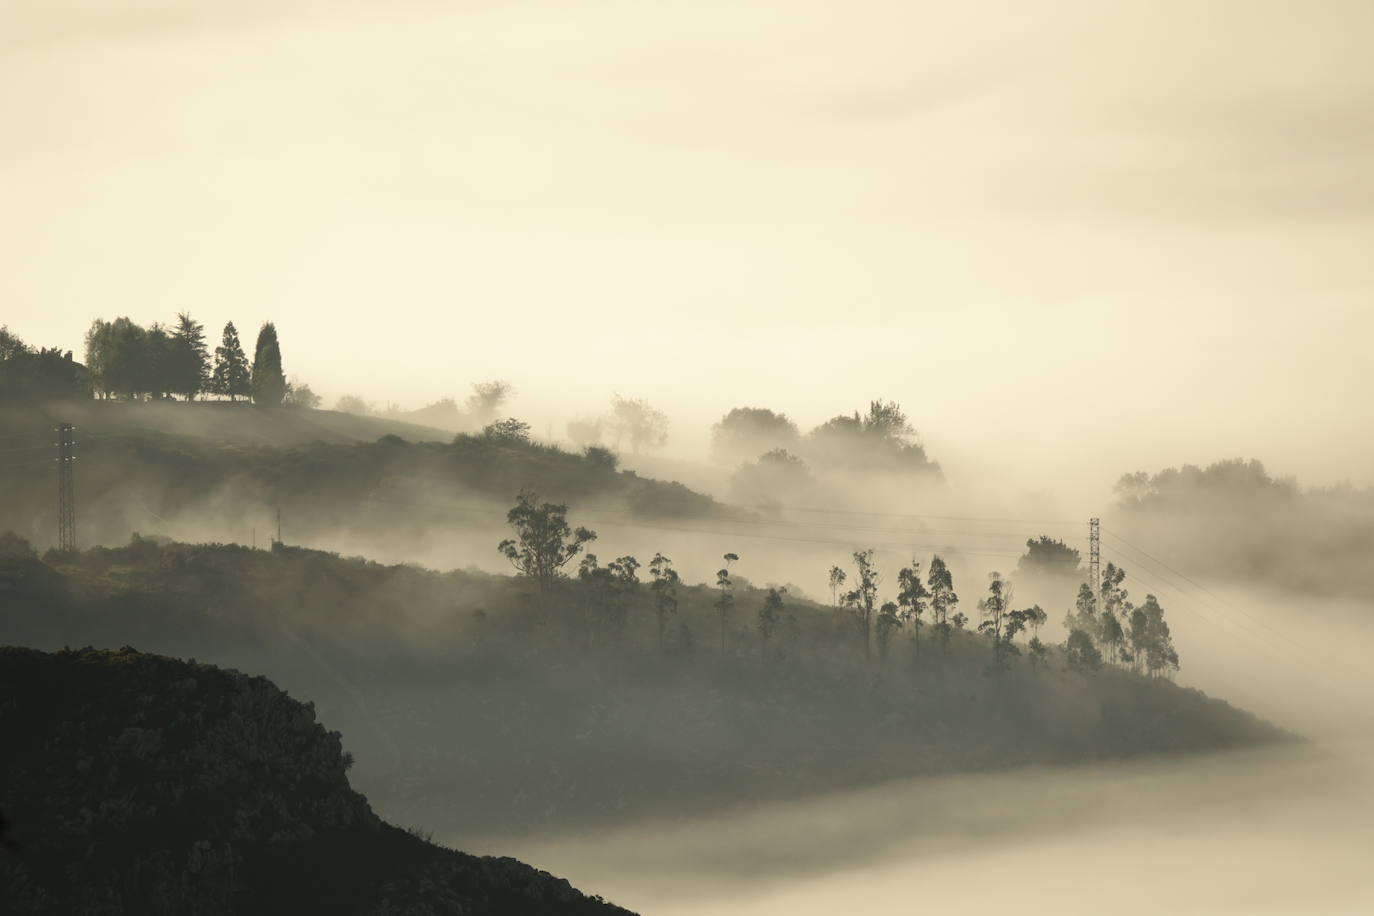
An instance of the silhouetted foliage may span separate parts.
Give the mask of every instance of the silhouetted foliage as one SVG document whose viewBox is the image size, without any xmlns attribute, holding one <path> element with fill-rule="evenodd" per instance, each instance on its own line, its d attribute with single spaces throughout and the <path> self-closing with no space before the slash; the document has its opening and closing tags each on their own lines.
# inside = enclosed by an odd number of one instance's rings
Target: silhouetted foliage
<svg viewBox="0 0 1374 916">
<path fill-rule="evenodd" d="M 376 916 L 398 913 L 583 914 L 624 912 L 514 860 L 474 857 L 442 848 L 381 821 L 345 776 L 353 758 L 341 750 L 341 736 L 317 723 L 314 706 L 293 700 L 266 679 L 124 649 L 112 653 L 88 649 L 47 654 L 27 649 L 0 648 L 0 729 L 6 737 L 0 772 L 8 812 L 24 842 L 21 856 L 0 855 L 0 907 L 8 914 L 90 913 L 287 914 L 322 913 Z"/>
<path fill-rule="evenodd" d="M 502 408 L 515 394 L 515 389 L 509 382 L 501 380 L 473 383 L 472 388 L 473 393 L 466 399 L 466 406 L 470 415 L 477 425 L 485 425 L 496 417 Z"/>
<path fill-rule="evenodd" d="M 663 652 L 665 645 L 665 633 L 668 617 L 676 614 L 678 609 L 678 589 L 681 582 L 679 575 L 671 564 L 671 560 L 660 553 L 656 553 L 649 566 L 652 581 L 650 586 L 654 599 L 654 607 L 657 626 L 657 639 L 659 651 Z"/>
<path fill-rule="evenodd" d="M 608 424 L 618 449 L 621 443 L 627 441 L 632 452 L 637 454 L 644 449 L 654 450 L 662 447 L 667 441 L 668 420 L 666 414 L 651 406 L 641 399 L 628 399 L 616 394 L 612 400 L 612 409 Z"/>
<path fill-rule="evenodd" d="M 818 467 L 855 470 L 881 470 L 907 473 L 911 472 L 939 476 L 939 467 L 927 457 L 907 417 L 895 402 L 872 401 L 865 416 L 856 411 L 852 416 L 836 416 L 810 431 L 804 441 L 803 454 Z"/>
<path fill-rule="evenodd" d="M 257 339 L 251 373 L 251 391 L 254 404 L 267 407 L 279 406 L 283 401 L 286 391 L 286 384 L 277 332 L 272 322 L 266 322 L 261 326 Z"/>
<path fill-rule="evenodd" d="M 1043 535 L 1037 539 L 1030 539 L 1026 541 L 1027 552 L 1018 559 L 1018 572 L 1067 577 L 1075 577 L 1081 574 L 1079 567 L 1080 561 L 1080 551 L 1069 547 L 1062 541 Z"/>
<path fill-rule="evenodd" d="M 530 425 L 515 418 L 507 418 L 490 423 L 482 429 L 482 436 L 487 439 L 496 442 L 515 443 L 528 443 L 530 439 Z"/>
<path fill-rule="evenodd" d="M 516 538 L 503 540 L 498 546 L 499 552 L 506 557 L 517 571 L 533 580 L 541 590 L 548 591 L 562 574 L 562 567 L 582 551 L 583 545 L 596 538 L 596 533 L 584 527 L 572 528 L 566 521 L 567 506 L 548 503 L 537 505 L 534 493 L 523 492 L 518 495 L 516 504 L 508 513 L 507 520 L 517 534 Z"/>
<path fill-rule="evenodd" d="M 232 322 L 228 322 L 223 329 L 221 345 L 216 348 L 214 364 L 209 388 L 210 392 L 234 401 L 241 397 L 246 397 L 252 394 L 250 367 L 239 340 L 237 331 Z"/>
<path fill-rule="evenodd" d="M 769 451 L 795 451 L 800 440 L 800 434 L 796 424 L 785 415 L 766 408 L 738 407 L 730 410 L 712 429 L 711 452 L 716 461 L 728 464 L 754 459 Z"/>
<path fill-rule="evenodd" d="M 91 398 L 91 387 L 88 370 L 73 360 L 71 352 L 45 348 L 34 350 L 6 327 L 0 327 L 0 402 L 38 403 L 86 399 Z"/>
</svg>

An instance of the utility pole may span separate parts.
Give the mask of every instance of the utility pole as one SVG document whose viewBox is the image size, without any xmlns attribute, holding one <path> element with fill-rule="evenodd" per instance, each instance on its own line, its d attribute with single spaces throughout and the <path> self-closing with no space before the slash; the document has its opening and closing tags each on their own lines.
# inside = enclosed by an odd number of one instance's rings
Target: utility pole
<svg viewBox="0 0 1374 916">
<path fill-rule="evenodd" d="M 276 540 L 276 544 L 282 544 L 281 519 L 281 514 L 280 507 L 276 506 L 276 523 L 277 529 Z"/>
<path fill-rule="evenodd" d="M 74 474 L 74 425 L 63 423 L 56 428 L 57 439 L 58 537 L 58 550 L 64 552 L 73 552 L 77 550 L 75 519 Z"/>
<path fill-rule="evenodd" d="M 1090 535 L 1089 556 L 1089 580 L 1095 600 L 1097 612 L 1100 616 L 1102 609 L 1101 603 L 1100 550 L 1100 519 L 1095 517 L 1089 520 Z"/>
</svg>

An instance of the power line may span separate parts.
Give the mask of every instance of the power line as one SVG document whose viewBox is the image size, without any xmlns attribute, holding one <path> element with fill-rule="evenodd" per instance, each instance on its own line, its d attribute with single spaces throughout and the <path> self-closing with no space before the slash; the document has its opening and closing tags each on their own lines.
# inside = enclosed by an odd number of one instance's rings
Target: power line
<svg viewBox="0 0 1374 916">
<path fill-rule="evenodd" d="M 863 510 L 792 506 L 776 504 L 746 504 L 744 508 L 851 515 L 915 519 L 1006 522 L 1032 524 L 1077 525 L 1081 521 L 1074 519 L 1047 519 L 1015 517 L 965 516 L 880 512 Z"/>
<path fill-rule="evenodd" d="M 1109 531 L 1111 536 L 1133 552 L 1163 568 L 1167 572 L 1191 585 L 1210 598 L 1218 614 L 1223 608 L 1237 614 L 1286 643 L 1292 648 L 1299 649 L 1309 654 L 1308 661 L 1317 664 L 1328 664 L 1330 660 L 1322 656 L 1320 650 L 1301 642 L 1241 609 L 1225 601 L 1205 586 L 1114 533 Z"/>
</svg>

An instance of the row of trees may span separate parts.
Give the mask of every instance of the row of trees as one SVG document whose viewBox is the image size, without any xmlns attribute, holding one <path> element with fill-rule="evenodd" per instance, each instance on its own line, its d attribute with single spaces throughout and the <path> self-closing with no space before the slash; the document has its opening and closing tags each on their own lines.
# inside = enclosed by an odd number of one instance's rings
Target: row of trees
<svg viewBox="0 0 1374 916">
<path fill-rule="evenodd" d="M 253 359 L 250 365 L 233 322 L 226 323 L 212 361 L 202 324 L 183 311 L 171 327 L 156 322 L 146 329 L 124 316 L 111 321 L 96 319 L 86 333 L 86 364 L 94 390 L 101 398 L 162 399 L 179 396 L 189 401 L 206 394 L 231 400 L 250 399 L 257 405 L 276 406 L 288 401 L 313 406 L 319 401 L 305 386 L 295 389 L 286 382 L 276 328 L 272 322 L 264 322 L 258 333 Z"/>
<path fill-rule="evenodd" d="M 628 398 L 613 394 L 609 412 L 601 416 L 570 421 L 565 428 L 569 437 L 578 446 L 585 448 L 611 445 L 618 450 L 627 444 L 633 453 L 656 450 L 667 444 L 669 422 L 665 413 L 639 398 Z"/>
<path fill-rule="evenodd" d="M 766 408 L 744 407 L 731 409 L 712 429 L 712 455 L 718 462 L 730 464 L 753 461 L 763 456 L 774 466 L 795 468 L 798 461 L 829 469 L 859 468 L 939 474 L 939 466 L 929 459 L 908 417 L 895 401 L 873 400 L 866 412 L 835 416 L 803 435 L 795 422 L 783 414 Z"/>
<path fill-rule="evenodd" d="M 1080 586 L 1074 609 L 1065 618 L 1065 627 L 1069 632 L 1070 658 L 1085 666 L 1096 667 L 1103 659 L 1155 677 L 1178 669 L 1179 660 L 1163 610 L 1154 594 L 1146 595 L 1144 602 L 1138 607 L 1129 600 L 1129 592 L 1122 586 L 1127 574 L 1123 569 L 1109 562 L 1103 570 L 1099 589 L 1096 594 L 1087 582 Z"/>
<path fill-rule="evenodd" d="M 968 628 L 969 617 L 958 610 L 960 600 L 949 565 L 938 555 L 933 556 L 925 573 L 917 560 L 897 571 L 895 594 L 883 601 L 880 595 L 882 580 L 873 549 L 853 552 L 853 574 L 836 565 L 829 570 L 832 610 L 837 623 L 852 625 L 866 658 L 886 659 L 896 638 L 909 631 L 917 658 L 920 654 L 922 629 L 927 627 L 942 653 L 947 652 L 953 633 Z M 1065 618 L 1064 658 L 1073 670 L 1096 671 L 1105 661 L 1156 677 L 1178 669 L 1179 662 L 1161 606 L 1152 594 L 1137 608 L 1122 586 L 1126 572 L 1108 563 L 1098 595 L 1086 582 L 1080 589 L 1075 609 Z M 538 502 L 532 493 L 521 493 L 506 517 L 516 536 L 502 541 L 497 549 L 546 595 L 567 575 L 562 570 L 598 536 L 593 530 L 568 524 L 565 505 Z M 1012 583 L 999 572 L 991 572 L 986 594 L 977 601 L 978 620 L 975 629 L 990 645 L 992 674 L 1000 674 L 1014 657 L 1023 655 L 1022 634 L 1030 634 L 1023 647 L 1033 665 L 1046 662 L 1050 649 L 1038 636 L 1049 615 L 1037 604 L 1017 609 Z M 586 553 L 578 567 L 589 643 L 606 627 L 622 625 L 640 585 L 638 559 L 627 554 L 602 567 L 594 554 Z M 659 643 L 662 648 L 669 617 L 677 612 L 680 577 L 661 552 L 648 564 Z M 786 589 L 771 586 L 763 594 L 755 625 L 765 651 L 775 634 L 797 625 L 785 602 Z M 716 575 L 714 608 L 719 618 L 721 655 L 726 653 L 729 624 L 737 607 L 732 567 L 740 556 L 727 552 Z"/>
</svg>

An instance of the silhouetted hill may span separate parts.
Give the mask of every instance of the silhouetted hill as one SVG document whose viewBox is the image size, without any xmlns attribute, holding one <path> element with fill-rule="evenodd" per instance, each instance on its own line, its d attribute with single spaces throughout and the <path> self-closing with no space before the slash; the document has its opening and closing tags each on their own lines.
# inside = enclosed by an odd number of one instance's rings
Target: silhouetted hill
<svg viewBox="0 0 1374 916">
<path fill-rule="evenodd" d="M 0 591 L 0 641 L 53 649 L 66 645 L 134 645 L 266 673 L 291 691 L 314 698 L 329 721 L 343 728 L 359 761 L 358 784 L 387 816 L 465 840 L 527 831 L 574 830 L 591 824 L 803 795 L 910 775 L 1210 750 L 1284 739 L 1277 729 L 1197 691 L 1114 668 L 1087 675 L 1068 669 L 1058 649 L 1037 665 L 1023 656 L 997 675 L 984 637 L 957 631 L 946 649 L 903 636 L 884 659 L 866 660 L 852 627 L 827 607 L 790 599 L 775 639 L 765 645 L 756 625 L 763 592 L 741 587 L 727 619 L 723 653 L 715 589 L 683 586 L 661 650 L 650 596 L 643 587 L 612 597 L 576 579 L 545 595 L 520 578 L 382 565 L 304 549 L 162 544 L 141 540 L 122 548 L 13 561 L 10 591 Z"/>
<path fill-rule="evenodd" d="M 266 679 L 134 651 L 64 651 L 54 654 L 0 647 L 0 797 L 22 852 L 0 856 L 0 909 L 7 913 L 390 914 L 605 914 L 626 912 L 575 891 L 565 882 L 511 859 L 479 858 L 445 849 L 382 822 L 349 784 L 339 736 L 316 723 L 313 706 L 294 701 Z"/>
</svg>

